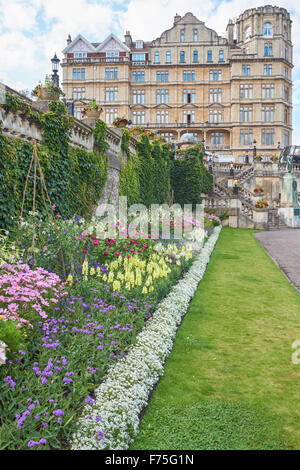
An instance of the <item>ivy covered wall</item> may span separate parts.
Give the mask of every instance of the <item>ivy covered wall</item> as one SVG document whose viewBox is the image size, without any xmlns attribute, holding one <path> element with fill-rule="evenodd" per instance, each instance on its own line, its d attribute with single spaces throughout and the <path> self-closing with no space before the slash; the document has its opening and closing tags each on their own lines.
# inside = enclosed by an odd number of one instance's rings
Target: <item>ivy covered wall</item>
<svg viewBox="0 0 300 470">
<path fill-rule="evenodd" d="M 150 144 L 149 138 L 146 134 L 141 133 L 138 143 L 138 148 L 137 155 L 132 156 L 129 151 L 129 144 L 130 134 L 127 130 L 123 130 L 122 147 L 126 157 L 123 162 L 120 177 L 120 195 L 127 196 L 128 206 L 137 203 L 142 203 L 148 207 L 152 204 L 162 204 L 171 200 L 171 181 L 170 177 L 173 151 L 170 148 L 169 144 L 160 145 L 157 140 Z"/>
<path fill-rule="evenodd" d="M 40 124 L 43 128 L 43 143 L 37 146 L 38 155 L 45 178 L 46 184 L 52 203 L 56 205 L 58 213 L 64 217 L 71 217 L 75 215 L 87 216 L 92 213 L 93 206 L 99 201 L 107 176 L 107 161 L 103 156 L 107 146 L 105 139 L 106 125 L 101 121 L 97 121 L 95 129 L 95 151 L 91 152 L 70 146 L 70 130 L 74 119 L 68 114 L 66 108 L 62 102 L 50 102 L 50 110 L 38 118 L 39 114 L 32 117 L 40 120 Z M 25 182 L 33 151 L 32 143 L 19 139 L 15 139 L 3 136 L 0 126 L 0 229 L 10 230 L 20 213 Z M 33 185 L 33 170 L 28 184 L 24 208 L 24 215 L 32 209 Z M 43 202 L 41 194 L 40 183 L 38 178 L 37 183 L 37 210 L 43 211 Z M 12 105 L 16 108 L 18 104 L 14 98 Z M 29 108 L 24 110 L 27 113 L 31 112 Z M 7 100 L 6 107 L 10 104 Z"/>
<path fill-rule="evenodd" d="M 185 150 L 181 150 L 180 153 L 181 159 L 177 159 L 173 161 L 171 182 L 174 193 L 175 203 L 184 204 L 198 204 L 202 202 L 201 193 L 208 193 L 212 191 L 213 185 L 213 177 L 209 171 L 208 171 L 203 162 L 203 154 L 200 147 L 197 145 Z"/>
<path fill-rule="evenodd" d="M 161 144 L 156 140 L 151 143 L 147 135 L 141 133 L 138 143 L 138 152 L 136 156 L 130 155 L 129 148 L 130 133 L 124 129 L 122 141 L 122 148 L 126 156 L 123 163 L 120 178 L 120 195 L 126 195 L 128 200 L 128 205 L 136 203 L 143 203 L 148 207 L 152 204 L 157 204 L 170 203 L 172 199 L 172 189 L 174 192 L 174 202 L 182 205 L 190 203 L 194 204 L 198 204 L 202 202 L 201 193 L 208 193 L 212 190 L 213 184 L 213 178 L 206 168 L 203 162 L 203 154 L 199 145 L 178 152 L 182 159 L 175 159 L 175 152 L 171 148 L 169 144 Z"/>
</svg>

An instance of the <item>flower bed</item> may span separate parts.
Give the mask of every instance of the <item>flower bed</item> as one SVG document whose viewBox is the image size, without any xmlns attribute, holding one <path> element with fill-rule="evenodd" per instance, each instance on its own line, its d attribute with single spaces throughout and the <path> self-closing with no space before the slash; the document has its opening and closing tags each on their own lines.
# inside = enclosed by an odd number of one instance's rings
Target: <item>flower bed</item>
<svg viewBox="0 0 300 470">
<path fill-rule="evenodd" d="M 206 237 L 197 220 L 190 216 L 182 220 L 175 213 L 170 228 L 172 243 L 168 237 L 158 240 L 152 234 L 143 234 L 136 225 L 122 227 L 118 220 L 114 224 L 125 238 L 101 238 L 107 229 L 105 220 L 93 219 L 89 222 L 76 217 L 68 222 L 56 214 L 56 208 L 52 205 L 52 210 L 56 217 L 56 224 L 40 219 L 39 215 L 31 215 L 22 222 L 21 229 L 1 242 L 0 291 L 0 392 L 3 409 L 0 416 L 0 440 L 3 449 L 61 449 L 68 448 L 84 405 L 93 402 L 95 388 L 106 379 L 107 370 L 124 357 L 142 329 L 152 317 L 157 308 L 157 304 L 169 294 L 172 288 L 191 267 L 195 253 L 209 236 L 212 226 L 218 222 L 217 218 L 205 217 Z M 176 240 L 175 231 L 188 225 L 194 228 L 194 233 L 187 232 L 181 240 Z M 163 211 L 159 229 L 167 222 Z M 186 293 L 182 301 L 174 302 L 180 305 L 185 302 Z M 96 416 L 98 424 L 100 416 Z"/>
<path fill-rule="evenodd" d="M 96 390 L 94 399 L 90 397 L 86 404 L 83 417 L 79 420 L 77 432 L 73 436 L 72 450 L 100 449 L 127 449 L 131 441 L 138 431 L 140 413 L 147 404 L 149 394 L 163 373 L 164 363 L 172 348 L 177 329 L 204 274 L 211 254 L 220 233 L 221 227 L 217 227 L 201 251 L 188 273 L 178 283 L 160 304 L 152 317 L 137 338 L 136 344 L 129 349 L 129 353 L 108 371 L 106 379 Z"/>
</svg>

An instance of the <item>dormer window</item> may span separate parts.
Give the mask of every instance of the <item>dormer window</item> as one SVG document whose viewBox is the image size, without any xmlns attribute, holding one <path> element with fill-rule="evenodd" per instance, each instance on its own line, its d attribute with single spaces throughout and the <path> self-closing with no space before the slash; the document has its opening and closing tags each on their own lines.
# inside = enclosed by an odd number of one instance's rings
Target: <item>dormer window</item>
<svg viewBox="0 0 300 470">
<path fill-rule="evenodd" d="M 119 51 L 108 51 L 107 53 L 106 51 L 106 56 L 107 62 L 118 62 L 119 58 Z"/>
<path fill-rule="evenodd" d="M 77 59 L 83 58 L 87 58 L 87 52 L 75 52 L 74 54 L 74 58 L 79 58 Z"/>
<path fill-rule="evenodd" d="M 271 37 L 273 36 L 273 32 L 272 25 L 271 23 L 266 23 L 265 22 L 264 27 L 263 33 L 265 37 Z"/>
<path fill-rule="evenodd" d="M 198 41 L 198 31 L 199 30 L 195 29 L 193 31 L 193 37 L 194 41 Z"/>
<path fill-rule="evenodd" d="M 144 45 L 143 46 L 143 42 L 142 40 L 138 40 L 137 42 L 136 40 L 136 49 L 143 49 Z"/>
<path fill-rule="evenodd" d="M 184 42 L 185 40 L 185 33 L 184 29 L 181 29 L 180 32 L 180 42 Z"/>
</svg>

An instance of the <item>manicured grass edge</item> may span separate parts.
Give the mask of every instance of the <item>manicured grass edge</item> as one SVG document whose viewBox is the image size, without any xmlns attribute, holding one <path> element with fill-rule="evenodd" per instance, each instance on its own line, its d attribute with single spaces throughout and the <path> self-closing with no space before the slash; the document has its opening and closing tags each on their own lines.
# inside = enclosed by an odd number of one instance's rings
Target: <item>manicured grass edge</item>
<svg viewBox="0 0 300 470">
<path fill-rule="evenodd" d="M 95 400 L 86 405 L 83 411 L 83 415 L 78 422 L 78 431 L 73 435 L 72 450 L 126 450 L 138 432 L 140 414 L 147 404 L 151 391 L 164 372 L 164 364 L 172 349 L 177 330 L 185 314 L 201 280 L 205 274 L 206 268 L 219 236 L 221 229 L 221 225 L 215 229 L 186 275 L 174 286 L 169 294 L 159 305 L 152 317 L 137 337 L 136 344 L 130 347 L 128 354 L 109 370 L 105 380 L 95 391 Z"/>
</svg>

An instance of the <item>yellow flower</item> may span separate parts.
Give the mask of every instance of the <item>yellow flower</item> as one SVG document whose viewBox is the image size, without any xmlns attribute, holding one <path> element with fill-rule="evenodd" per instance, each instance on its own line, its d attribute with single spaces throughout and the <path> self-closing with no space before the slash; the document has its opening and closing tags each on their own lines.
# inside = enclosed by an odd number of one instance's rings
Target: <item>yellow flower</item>
<svg viewBox="0 0 300 470">
<path fill-rule="evenodd" d="M 147 287 L 143 287 L 142 293 L 145 294 L 149 293 L 148 292 Z"/>
<path fill-rule="evenodd" d="M 73 277 L 70 273 L 67 279 L 68 285 L 69 283 L 71 287 L 73 284 Z"/>
<path fill-rule="evenodd" d="M 88 266 L 88 262 L 86 258 L 84 262 L 83 261 L 82 269 L 82 273 L 83 275 L 87 275 L 89 270 Z"/>
<path fill-rule="evenodd" d="M 108 278 L 106 274 L 104 274 L 103 277 L 103 281 L 106 282 Z"/>
<path fill-rule="evenodd" d="M 116 290 L 120 291 L 121 285 L 119 281 L 115 280 L 113 283 L 113 291 L 118 291 Z"/>
<path fill-rule="evenodd" d="M 93 276 L 97 273 L 96 272 L 93 266 L 90 270 L 90 275 Z"/>
</svg>

